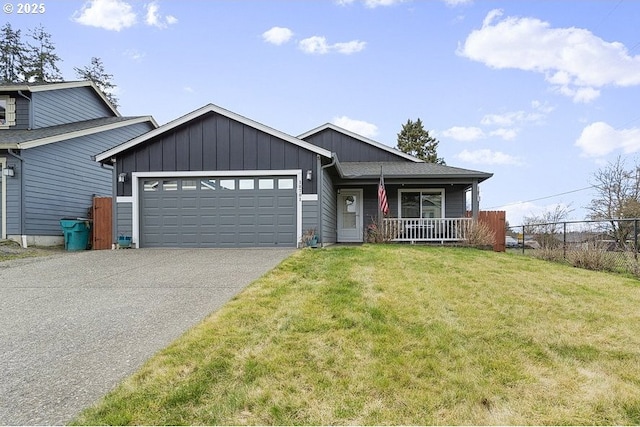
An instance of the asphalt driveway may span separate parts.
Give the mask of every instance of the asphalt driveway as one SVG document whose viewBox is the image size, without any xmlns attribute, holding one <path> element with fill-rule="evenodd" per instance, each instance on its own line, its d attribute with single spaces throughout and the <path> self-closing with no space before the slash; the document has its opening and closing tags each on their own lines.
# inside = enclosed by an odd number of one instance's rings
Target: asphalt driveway
<svg viewBox="0 0 640 427">
<path fill-rule="evenodd" d="M 67 423 L 80 411 L 100 398 L 141 366 L 143 362 L 228 301 L 251 282 L 272 268 L 292 253 L 293 249 L 214 249 L 180 250 L 128 250 L 63 253 L 47 257 L 12 261 L 0 263 L 0 425 L 59 425 Z"/>
</svg>

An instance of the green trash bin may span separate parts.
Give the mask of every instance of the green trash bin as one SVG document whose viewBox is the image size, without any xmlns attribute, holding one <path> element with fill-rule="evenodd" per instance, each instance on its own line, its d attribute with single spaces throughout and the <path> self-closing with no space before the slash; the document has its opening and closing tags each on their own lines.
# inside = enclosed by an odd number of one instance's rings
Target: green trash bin
<svg viewBox="0 0 640 427">
<path fill-rule="evenodd" d="M 69 251 L 75 251 L 84 250 L 88 249 L 90 225 L 90 220 L 82 218 L 63 218 L 59 221 L 63 231 L 65 244 L 65 249 Z"/>
</svg>

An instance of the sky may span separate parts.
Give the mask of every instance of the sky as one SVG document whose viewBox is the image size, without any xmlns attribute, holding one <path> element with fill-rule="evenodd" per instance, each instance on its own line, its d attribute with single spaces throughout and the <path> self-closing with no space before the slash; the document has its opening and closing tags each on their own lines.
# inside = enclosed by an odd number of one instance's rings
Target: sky
<svg viewBox="0 0 640 427">
<path fill-rule="evenodd" d="M 92 57 L 99 57 L 112 77 L 123 116 L 152 115 L 160 125 L 211 103 L 295 136 L 329 122 L 393 147 L 404 122 L 420 118 L 426 130 L 439 141 L 438 154 L 448 165 L 495 174 L 481 185 L 481 210 L 506 210 L 510 225 L 522 225 L 523 218 L 565 208 L 570 211 L 568 219 L 584 219 L 590 202 L 597 195 L 592 186 L 594 173 L 621 157 L 629 168 L 640 162 L 640 35 L 639 29 L 640 0 L 577 1 L 401 0 L 228 1 L 44 0 L 35 11 L 12 0 L 4 0 L 4 18 L 24 35 L 41 24 L 54 41 L 64 79 L 75 80 L 74 67 L 88 66 Z"/>
</svg>

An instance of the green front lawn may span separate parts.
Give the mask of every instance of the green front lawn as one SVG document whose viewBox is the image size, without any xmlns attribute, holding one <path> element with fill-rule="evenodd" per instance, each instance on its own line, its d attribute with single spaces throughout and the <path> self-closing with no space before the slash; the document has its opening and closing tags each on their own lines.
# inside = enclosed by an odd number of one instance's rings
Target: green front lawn
<svg viewBox="0 0 640 427">
<path fill-rule="evenodd" d="M 298 425 L 367 424 L 640 424 L 640 282 L 620 276 L 583 270 L 517 255 L 457 248 L 398 245 L 369 245 L 299 251 L 158 355 L 95 407 L 87 410 L 75 421 L 79 424 L 181 424 L 200 425 L 223 424 Z"/>
</svg>

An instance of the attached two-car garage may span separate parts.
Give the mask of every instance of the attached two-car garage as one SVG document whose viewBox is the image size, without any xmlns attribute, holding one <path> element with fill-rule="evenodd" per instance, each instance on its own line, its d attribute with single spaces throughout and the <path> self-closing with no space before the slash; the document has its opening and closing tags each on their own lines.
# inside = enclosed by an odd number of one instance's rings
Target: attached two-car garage
<svg viewBox="0 0 640 427">
<path fill-rule="evenodd" d="M 144 177 L 138 178 L 139 247 L 295 247 L 297 243 L 297 176 L 264 176 L 218 176 Z"/>
</svg>

